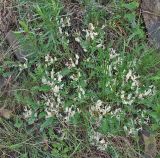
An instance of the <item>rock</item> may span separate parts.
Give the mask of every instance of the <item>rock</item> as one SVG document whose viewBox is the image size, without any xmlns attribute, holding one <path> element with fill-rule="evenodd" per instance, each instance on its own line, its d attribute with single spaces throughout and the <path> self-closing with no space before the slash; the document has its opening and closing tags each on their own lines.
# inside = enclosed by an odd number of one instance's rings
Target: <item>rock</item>
<svg viewBox="0 0 160 158">
<path fill-rule="evenodd" d="M 144 151 L 144 158 L 155 158 L 157 154 L 157 151 L 156 140 L 155 136 L 149 133 L 150 132 L 146 130 L 142 130 L 142 134 L 141 132 L 143 139 L 145 148 Z"/>
<path fill-rule="evenodd" d="M 148 33 L 149 40 L 152 44 L 156 44 L 156 47 L 159 48 L 160 48 L 160 1 L 158 0 L 142 0 L 142 1 L 141 7 L 142 13 L 144 20 Z"/>
<path fill-rule="evenodd" d="M 25 62 L 25 58 L 26 54 L 20 46 L 19 43 L 14 34 L 12 31 L 17 29 L 16 28 L 18 27 L 17 12 L 13 6 L 16 5 L 16 1 L 12 0 L 8 0 L 4 2 L 0 2 L 0 35 L 8 41 L 10 49 L 11 48 L 16 57 L 20 62 Z"/>
<path fill-rule="evenodd" d="M 5 85 L 5 78 L 2 76 L 0 76 L 0 92 L 1 90 Z"/>
<path fill-rule="evenodd" d="M 21 62 L 25 62 L 26 60 L 26 52 L 24 51 L 23 50 L 20 46 L 19 43 L 14 34 L 12 31 L 9 31 L 6 36 L 6 39 L 8 42 L 13 51 L 13 52 L 18 60 Z"/>
</svg>

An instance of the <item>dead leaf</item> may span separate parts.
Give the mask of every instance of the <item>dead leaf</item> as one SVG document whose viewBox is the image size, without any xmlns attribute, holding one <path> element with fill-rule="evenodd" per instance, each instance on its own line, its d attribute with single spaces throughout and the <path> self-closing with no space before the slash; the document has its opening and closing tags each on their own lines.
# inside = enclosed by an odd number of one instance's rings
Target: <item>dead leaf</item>
<svg viewBox="0 0 160 158">
<path fill-rule="evenodd" d="M 0 117 L 2 117 L 6 119 L 10 119 L 10 118 L 12 114 L 13 113 L 9 110 L 2 108 L 0 110 Z"/>
</svg>

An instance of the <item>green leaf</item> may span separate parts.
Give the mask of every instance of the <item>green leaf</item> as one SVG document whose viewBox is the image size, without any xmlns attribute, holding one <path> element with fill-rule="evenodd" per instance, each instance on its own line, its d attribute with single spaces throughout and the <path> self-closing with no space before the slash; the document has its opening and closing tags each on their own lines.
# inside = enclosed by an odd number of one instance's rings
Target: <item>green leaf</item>
<svg viewBox="0 0 160 158">
<path fill-rule="evenodd" d="M 17 149 L 21 148 L 22 146 L 22 144 L 18 143 L 20 144 L 14 144 L 8 147 L 13 150 L 14 148 L 14 150 Z"/>
<path fill-rule="evenodd" d="M 139 7 L 139 3 L 137 2 L 130 2 L 132 3 L 124 4 L 121 6 L 132 11 L 138 8 Z"/>
<path fill-rule="evenodd" d="M 116 133 L 120 131 L 117 129 L 121 128 L 119 126 L 119 121 L 114 117 L 112 117 L 108 115 L 109 116 L 107 116 L 104 118 L 103 118 L 101 123 L 100 130 L 103 134 L 112 133 Z"/>
<path fill-rule="evenodd" d="M 156 121 L 156 122 L 160 121 L 160 113 L 154 112 L 152 112 L 151 115 Z"/>
<path fill-rule="evenodd" d="M 37 4 L 35 7 L 37 13 L 42 17 L 44 17 L 44 15 L 40 6 Z"/>
<path fill-rule="evenodd" d="M 27 120 L 29 125 L 31 125 L 35 122 L 36 118 L 33 112 L 32 115 L 28 120 Z"/>
<path fill-rule="evenodd" d="M 15 127 L 19 129 L 20 128 L 22 127 L 23 123 L 23 122 L 20 118 L 16 117 L 16 121 L 14 125 Z"/>
<path fill-rule="evenodd" d="M 45 122 L 41 125 L 40 131 L 42 131 L 46 128 L 55 123 L 55 119 L 52 117 L 48 118 L 47 118 Z"/>
<path fill-rule="evenodd" d="M 21 26 L 24 30 L 25 32 L 29 32 L 29 29 L 27 24 L 23 21 L 19 21 L 19 22 Z"/>
<path fill-rule="evenodd" d="M 27 153 L 23 154 L 21 154 L 20 158 L 28 158 Z"/>
<path fill-rule="evenodd" d="M 49 92 L 51 89 L 51 87 L 47 85 L 43 85 L 41 86 L 35 86 L 30 90 L 36 91 L 45 92 Z"/>
<path fill-rule="evenodd" d="M 73 125 L 78 125 L 79 122 L 80 124 L 81 120 L 81 114 L 77 113 L 71 118 L 70 119 L 71 123 L 75 124 Z"/>
<path fill-rule="evenodd" d="M 126 17 L 124 18 L 128 20 L 126 21 L 133 22 L 135 21 L 135 13 L 129 13 L 131 14 L 127 14 L 123 17 Z"/>
<path fill-rule="evenodd" d="M 46 114 L 45 112 L 40 112 L 40 114 L 38 116 L 39 119 L 45 118 Z"/>
<path fill-rule="evenodd" d="M 150 80 L 154 80 L 155 81 L 160 80 L 160 76 L 153 76 L 155 77 L 151 77 Z"/>
<path fill-rule="evenodd" d="M 66 68 L 65 68 L 61 71 L 61 75 L 64 76 L 68 75 L 71 71 L 70 69 Z"/>
</svg>

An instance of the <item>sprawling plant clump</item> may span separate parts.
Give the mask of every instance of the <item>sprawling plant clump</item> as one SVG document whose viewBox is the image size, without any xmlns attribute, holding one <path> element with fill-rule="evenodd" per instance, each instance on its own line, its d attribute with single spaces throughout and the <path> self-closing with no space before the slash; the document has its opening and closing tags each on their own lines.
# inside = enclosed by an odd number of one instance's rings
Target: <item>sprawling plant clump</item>
<svg viewBox="0 0 160 158">
<path fill-rule="evenodd" d="M 60 2 L 53 0 L 41 1 L 18 2 L 23 5 L 19 7 L 20 19 L 20 29 L 15 31 L 15 35 L 20 39 L 20 43 L 28 54 L 25 59 L 25 63 L 15 61 L 12 70 L 17 74 L 16 79 L 21 82 L 18 84 L 19 90 L 15 90 L 13 96 L 16 103 L 20 106 L 23 111 L 19 113 L 21 117 L 16 116 L 15 123 L 15 127 L 19 129 L 24 126 L 33 128 L 31 131 L 38 134 L 42 143 L 41 149 L 45 151 L 43 154 L 53 157 L 73 157 L 85 149 L 92 151 L 93 147 L 100 154 L 108 153 L 114 157 L 120 156 L 133 157 L 141 155 L 141 147 L 139 146 L 138 133 L 147 128 L 153 130 L 157 130 L 156 121 L 158 122 L 157 114 L 158 88 L 155 82 L 150 82 L 144 78 L 146 65 L 144 65 L 144 69 L 140 70 L 139 67 L 145 63 L 144 56 L 149 54 L 149 50 L 144 41 L 145 38 L 144 33 L 140 26 L 141 22 L 137 16 L 138 2 L 135 1 L 128 3 L 122 1 L 118 2 L 108 2 L 107 6 L 91 1 L 74 2 L 74 3 L 64 1 Z"/>
</svg>

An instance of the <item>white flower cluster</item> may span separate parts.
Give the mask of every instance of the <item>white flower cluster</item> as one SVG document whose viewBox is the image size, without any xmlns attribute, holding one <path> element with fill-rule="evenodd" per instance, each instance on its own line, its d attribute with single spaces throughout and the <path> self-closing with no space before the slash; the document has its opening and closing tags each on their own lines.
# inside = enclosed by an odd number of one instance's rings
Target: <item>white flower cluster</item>
<svg viewBox="0 0 160 158">
<path fill-rule="evenodd" d="M 60 98 L 59 95 L 60 88 L 61 90 L 63 88 L 63 84 L 60 84 L 62 80 L 63 76 L 59 73 L 56 73 L 56 75 L 53 68 L 50 73 L 46 71 L 46 74 L 51 78 L 48 79 L 45 77 L 42 78 L 42 83 L 51 87 L 52 91 L 52 93 L 53 93 L 55 97 Z"/>
<path fill-rule="evenodd" d="M 45 62 L 46 62 L 45 66 L 46 71 L 45 74 L 46 74 L 42 79 L 42 84 L 47 85 L 51 88 L 51 92 L 49 94 L 43 95 L 42 96 L 45 102 L 46 108 L 45 110 L 47 114 L 46 118 L 50 117 L 54 115 L 58 116 L 59 114 L 60 116 L 60 108 L 63 103 L 63 99 L 62 99 L 60 94 L 60 90 L 63 89 L 62 79 L 63 77 L 60 72 L 56 73 L 55 74 L 53 67 L 49 72 L 48 70 L 48 66 L 51 66 L 54 62 L 53 58 L 49 55 L 46 55 L 45 58 Z"/>
<path fill-rule="evenodd" d="M 107 137 L 106 137 L 102 134 L 98 132 L 96 132 L 93 130 L 92 129 L 90 135 L 89 133 L 89 138 L 91 145 L 93 145 L 97 147 L 97 149 L 102 150 L 100 151 L 105 151 L 107 148 L 109 143 L 107 139 Z"/>
<path fill-rule="evenodd" d="M 115 109 L 115 110 L 110 112 L 111 116 L 111 117 L 115 117 L 116 119 L 120 121 L 121 117 L 120 119 L 122 113 L 123 114 L 124 114 L 124 110 L 123 112 L 121 108 L 119 108 Z"/>
<path fill-rule="evenodd" d="M 109 56 L 110 56 L 110 60 L 111 60 L 119 56 L 119 54 L 117 54 L 115 49 L 111 48 L 108 50 L 110 51 Z"/>
<path fill-rule="evenodd" d="M 89 23 L 87 28 L 83 29 L 82 38 L 79 33 L 79 35 L 76 39 L 76 41 L 78 41 L 81 45 L 82 49 L 83 47 L 84 52 L 93 51 L 95 49 L 101 49 L 105 50 L 106 46 L 105 48 L 104 41 L 105 35 L 105 31 L 103 29 L 105 28 L 102 28 L 100 32 L 95 27 L 92 23 Z"/>
<path fill-rule="evenodd" d="M 118 79 L 118 76 L 121 75 L 122 84 L 118 87 L 117 88 L 116 96 L 121 98 L 122 103 L 125 105 L 131 105 L 137 101 L 135 100 L 141 99 L 145 99 L 143 98 L 148 97 L 154 95 L 155 91 L 155 87 L 151 85 L 147 90 L 140 82 L 140 76 L 138 75 L 136 75 L 136 70 L 135 72 L 134 67 L 136 63 L 137 62 L 133 61 L 129 64 L 128 64 L 130 68 L 129 70 L 123 70 L 120 75 L 119 73 L 119 69 L 122 64 L 124 64 L 123 59 L 120 55 L 116 53 L 116 51 L 112 48 L 110 48 L 109 51 L 110 51 L 109 56 L 110 63 L 107 65 L 107 69 L 108 70 L 104 69 L 104 73 L 112 78 L 113 79 L 107 80 L 106 85 L 107 88 L 110 88 L 111 91 L 114 91 L 112 87 L 116 87 L 118 85 L 116 84 L 120 82 L 120 79 Z M 144 91 L 142 90 L 145 89 Z"/>
<path fill-rule="evenodd" d="M 79 58 L 80 58 L 78 54 L 75 54 L 75 63 L 71 57 L 65 64 L 69 69 L 76 67 L 77 64 L 78 66 L 79 62 Z"/>
<path fill-rule="evenodd" d="M 83 86 L 78 86 L 78 98 L 81 99 L 85 94 L 85 90 L 81 87 Z"/>
<path fill-rule="evenodd" d="M 41 96 L 44 101 L 46 108 L 45 106 L 46 118 L 48 118 L 54 116 L 55 116 L 62 121 L 68 122 L 72 116 L 73 117 L 76 113 L 80 112 L 80 110 L 72 105 L 69 107 L 67 107 L 65 108 L 64 98 L 62 97 L 61 92 L 63 90 L 64 86 L 63 77 L 61 71 L 55 72 L 54 68 L 53 67 L 55 66 L 53 66 L 57 60 L 56 60 L 49 55 L 46 55 L 45 58 L 45 63 L 46 61 L 45 68 L 45 77 L 44 75 L 42 79 L 42 83 L 43 85 L 47 85 L 52 89 L 47 93 L 46 93 Z M 79 60 L 79 57 L 76 53 L 75 58 L 75 63 L 71 58 L 66 64 L 67 68 L 69 69 L 73 68 L 78 64 Z M 85 93 L 82 87 L 79 86 L 78 88 L 79 92 L 79 97 L 81 97 Z M 70 79 L 73 80 L 77 80 L 78 82 L 78 78 L 81 76 L 79 72 L 78 75 L 79 76 L 72 75 Z"/>
<path fill-rule="evenodd" d="M 89 29 L 83 30 L 86 34 L 86 40 L 94 40 L 94 38 L 99 34 L 96 32 L 94 32 L 95 28 L 92 23 L 89 23 L 88 28 Z"/>
<path fill-rule="evenodd" d="M 98 100 L 95 105 L 94 107 L 93 105 L 91 106 L 89 111 L 92 116 L 97 115 L 98 115 L 98 116 L 101 121 L 101 118 L 111 111 L 111 106 L 106 105 L 100 100 Z"/>
<path fill-rule="evenodd" d="M 67 37 L 70 37 L 72 35 L 75 39 L 76 42 L 80 43 L 81 41 L 81 33 L 77 31 L 75 31 L 75 32 L 71 34 L 70 28 L 71 24 L 71 20 L 69 16 L 65 16 L 67 17 L 62 17 L 60 21 L 60 25 L 58 29 L 59 29 L 59 32 L 62 36 L 63 41 L 64 39 L 64 34 L 67 38 L 67 42 L 68 44 L 70 39 Z"/>
<path fill-rule="evenodd" d="M 129 122 L 125 122 L 127 123 L 123 126 L 124 132 L 125 130 L 126 135 L 137 135 L 139 131 L 141 131 L 143 129 L 143 125 L 147 125 L 147 127 L 150 122 L 150 117 L 147 111 L 146 110 L 142 110 L 140 109 L 136 111 L 137 115 L 137 117 L 133 119 L 129 119 L 131 120 Z"/>
<path fill-rule="evenodd" d="M 74 32 L 75 41 L 79 43 L 81 42 L 81 33 L 80 32 L 76 32 L 75 34 Z"/>
<path fill-rule="evenodd" d="M 60 104 L 56 102 L 54 98 L 56 97 L 52 97 L 51 93 L 49 97 L 49 95 L 42 95 L 43 101 L 44 99 L 45 104 L 46 108 L 45 106 L 46 118 L 51 118 L 49 117 L 55 116 L 59 118 L 60 117 L 62 117 L 61 112 L 60 114 L 61 105 L 58 105 Z"/>
<path fill-rule="evenodd" d="M 46 66 L 50 66 L 51 65 L 58 60 L 57 59 L 56 57 L 52 58 L 48 53 L 45 57 Z"/>
<path fill-rule="evenodd" d="M 80 112 L 79 108 L 75 108 L 73 105 L 70 107 L 66 107 L 64 112 L 65 112 L 66 117 L 65 115 L 64 120 L 67 122 L 69 122 L 70 118 L 72 118 L 76 113 L 80 113 Z"/>
<path fill-rule="evenodd" d="M 21 64 L 18 65 L 20 66 L 18 66 L 20 71 L 21 71 L 28 68 L 28 62 L 26 60 L 25 63 Z"/>
<path fill-rule="evenodd" d="M 139 130 L 141 130 L 141 126 L 140 128 L 136 128 L 135 125 L 135 120 L 131 120 L 128 124 L 126 121 L 126 123 L 123 127 L 124 131 L 126 134 L 127 135 L 137 135 Z"/>
<path fill-rule="evenodd" d="M 30 118 L 32 114 L 32 110 L 27 107 L 24 108 L 23 117 L 26 119 Z"/>
<path fill-rule="evenodd" d="M 61 39 L 61 40 L 63 44 L 67 44 L 68 46 L 69 42 L 69 38 L 68 37 L 70 36 L 70 32 L 68 31 L 71 30 L 67 28 L 70 28 L 71 24 L 71 20 L 69 16 L 65 16 L 61 18 L 59 22 L 58 32 L 59 32 Z"/>
<path fill-rule="evenodd" d="M 81 76 L 81 73 L 79 71 L 77 75 L 73 74 L 70 76 L 70 79 L 74 81 L 78 81 Z"/>
<path fill-rule="evenodd" d="M 80 110 L 79 109 L 74 107 L 73 105 L 70 107 L 68 107 L 64 108 L 64 102 L 63 104 L 62 100 L 58 100 L 60 98 L 59 95 L 57 97 L 58 97 L 56 101 L 54 98 L 56 98 L 56 97 L 52 95 L 53 94 L 49 94 L 45 96 L 43 95 L 42 97 L 44 101 L 46 106 L 45 109 L 46 114 L 46 118 L 49 118 L 55 116 L 60 120 L 64 122 L 69 122 L 70 118 L 71 118 L 76 114 L 80 112 Z"/>
<path fill-rule="evenodd" d="M 141 84 L 140 80 L 140 76 L 135 73 L 134 67 L 136 64 L 136 62 L 132 60 L 130 64 L 129 62 L 130 69 L 124 70 L 121 73 L 121 80 L 117 77 L 120 76 L 119 71 L 119 67 L 123 64 L 124 64 L 122 57 L 118 53 L 117 55 L 116 51 L 112 48 L 108 50 L 110 51 L 109 58 L 109 62 L 105 65 L 107 65 L 107 69 L 103 68 L 102 70 L 104 70 L 104 74 L 110 77 L 110 79 L 106 81 L 106 88 L 110 88 L 114 95 L 121 100 L 121 101 L 122 102 L 115 106 L 116 105 L 112 106 L 110 103 L 109 105 L 100 100 L 99 100 L 94 104 L 96 105 L 91 105 L 89 111 L 92 117 L 96 118 L 95 119 L 96 128 L 100 126 L 102 118 L 103 118 L 108 115 L 115 118 L 119 121 L 127 115 L 127 113 L 123 108 L 127 106 L 126 111 L 132 104 L 132 107 L 137 104 L 135 103 L 146 97 L 153 96 L 155 92 L 155 87 L 151 85 L 148 89 L 143 85 Z M 133 125 L 132 126 L 129 124 L 124 126 L 124 131 L 129 134 L 127 135 L 135 134 L 141 129 L 144 124 L 148 124 L 150 120 L 149 116 L 145 110 L 138 109 L 136 110 L 139 110 L 138 115 L 133 121 Z M 129 118 L 128 122 L 129 122 L 134 118 Z M 115 86 L 116 88 L 117 86 L 116 91 L 115 90 Z"/>
<path fill-rule="evenodd" d="M 74 117 L 75 114 L 80 113 L 80 110 L 79 109 L 74 107 L 73 105 L 70 107 L 68 107 L 64 108 L 64 104 L 62 104 L 62 101 L 60 105 L 57 100 L 56 102 L 54 99 L 54 97 L 56 97 L 51 95 L 49 96 L 53 98 L 46 97 L 48 96 L 43 96 L 43 100 L 45 101 L 45 105 L 46 105 L 45 111 L 47 115 L 46 114 L 46 119 L 51 117 L 55 116 L 60 120 L 64 122 L 69 123 L 70 119 L 73 117 Z"/>
<path fill-rule="evenodd" d="M 70 17 L 66 16 L 67 17 L 64 17 L 60 19 L 60 24 L 62 25 L 62 29 L 63 28 L 67 26 L 70 27 L 71 25 L 71 21 Z"/>
<path fill-rule="evenodd" d="M 143 98 L 148 97 L 154 95 L 155 91 L 155 87 L 151 85 L 150 87 L 149 85 L 149 89 L 146 89 L 143 93 L 141 89 L 142 88 L 144 88 L 141 85 L 139 80 L 140 76 L 136 76 L 134 72 L 130 69 L 126 75 L 125 78 L 124 84 L 129 84 L 129 82 L 131 83 L 130 92 L 123 90 L 121 91 L 121 95 L 122 103 L 126 105 L 130 105 L 134 103 L 136 100 L 137 99 L 145 99 Z"/>
</svg>

